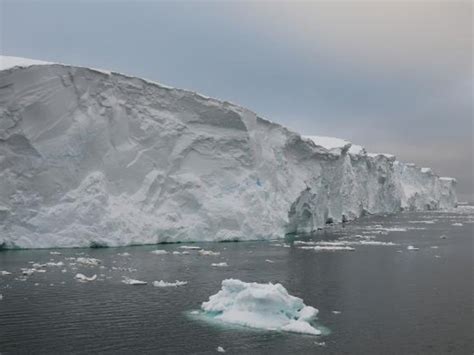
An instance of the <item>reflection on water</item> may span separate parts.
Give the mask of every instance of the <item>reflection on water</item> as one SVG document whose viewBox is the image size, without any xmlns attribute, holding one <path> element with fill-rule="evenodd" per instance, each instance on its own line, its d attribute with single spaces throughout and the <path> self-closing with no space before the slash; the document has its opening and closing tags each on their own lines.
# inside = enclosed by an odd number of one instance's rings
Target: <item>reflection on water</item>
<svg viewBox="0 0 474 355">
<path fill-rule="evenodd" d="M 0 349 L 1 353 L 62 353 L 74 351 L 79 353 L 108 352 L 215 353 L 217 346 L 221 346 L 229 353 L 431 353 L 471 353 L 473 348 L 472 301 L 472 269 L 473 213 L 466 207 L 462 213 L 405 213 L 389 217 L 369 217 L 343 227 L 337 226 L 297 240 L 314 243 L 319 241 L 364 240 L 391 242 L 398 245 L 373 245 L 353 244 L 355 251 L 327 251 L 305 250 L 291 238 L 276 242 L 218 243 L 195 243 L 200 247 L 220 254 L 188 250 L 190 254 L 173 254 L 173 251 L 184 251 L 179 244 L 122 248 L 98 249 L 4 251 L 0 253 L 0 271 L 9 271 L 11 275 L 0 275 Z M 220 289 L 220 282 L 226 278 L 236 278 L 249 282 L 281 282 L 290 294 L 302 298 L 306 304 L 319 308 L 319 323 L 332 331 L 320 337 L 255 330 L 231 326 L 215 326 L 190 313 Z M 175 287 L 153 287 L 153 280 L 166 282 L 187 281 L 186 285 Z M 134 286 L 122 283 L 125 277 L 145 281 L 148 285 Z M 79 282 L 74 276 L 79 273 L 88 277 L 97 276 L 95 281 Z M 101 261 L 98 265 L 79 262 L 77 258 L 94 258 Z M 22 268 L 32 269 L 35 262 L 37 269 L 46 271 L 23 275 Z M 152 254 L 155 249 L 167 250 L 167 254 Z M 211 265 L 225 262 L 229 267 L 216 267 Z M 406 249 L 410 244 L 420 249 L 412 251 Z"/>
</svg>

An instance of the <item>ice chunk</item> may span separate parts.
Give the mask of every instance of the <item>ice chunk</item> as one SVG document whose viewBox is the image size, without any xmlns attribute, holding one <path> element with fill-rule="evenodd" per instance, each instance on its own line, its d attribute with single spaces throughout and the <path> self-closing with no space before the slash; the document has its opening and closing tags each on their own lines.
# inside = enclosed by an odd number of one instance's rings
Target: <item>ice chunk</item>
<svg viewBox="0 0 474 355">
<path fill-rule="evenodd" d="M 452 226 L 463 226 L 463 224 L 461 223 L 453 223 Z"/>
<path fill-rule="evenodd" d="M 220 252 L 216 252 L 208 250 L 205 250 L 203 249 L 198 251 L 199 254 L 205 256 L 216 256 L 220 255 Z"/>
<path fill-rule="evenodd" d="M 126 252 L 122 253 L 118 253 L 119 256 L 123 256 L 126 257 L 130 256 L 130 253 Z"/>
<path fill-rule="evenodd" d="M 169 253 L 165 250 L 162 250 L 159 249 L 151 251 L 152 254 L 159 255 L 164 255 Z"/>
<path fill-rule="evenodd" d="M 161 280 L 159 281 L 155 281 L 153 282 L 153 286 L 158 287 L 172 287 L 183 286 L 187 284 L 189 282 L 185 281 L 180 281 L 176 280 L 175 282 L 168 282 Z"/>
<path fill-rule="evenodd" d="M 219 263 L 212 263 L 211 266 L 218 267 L 228 267 L 228 264 L 225 262 L 221 262 Z"/>
<path fill-rule="evenodd" d="M 83 257 L 78 257 L 76 260 L 76 262 L 84 265 L 94 266 L 98 266 L 101 262 L 101 260 L 93 258 Z"/>
<path fill-rule="evenodd" d="M 217 350 L 217 352 L 221 353 L 225 353 L 226 352 L 224 348 L 220 346 L 218 346 L 216 350 Z"/>
<path fill-rule="evenodd" d="M 318 245 L 314 246 L 302 246 L 298 248 L 301 249 L 310 250 L 321 251 L 355 251 L 355 248 L 348 246 L 331 246 Z"/>
<path fill-rule="evenodd" d="M 49 253 L 52 255 L 61 255 L 61 253 L 60 252 L 52 251 Z"/>
<path fill-rule="evenodd" d="M 173 251 L 173 255 L 188 255 L 191 254 L 187 251 L 180 252 L 178 251 Z"/>
<path fill-rule="evenodd" d="M 3 270 L 1 272 L 0 270 L 0 275 L 4 276 L 7 275 L 11 275 L 11 272 L 10 272 Z"/>
<path fill-rule="evenodd" d="M 284 287 L 280 284 L 247 283 L 236 279 L 227 279 L 222 281 L 222 289 L 214 295 L 210 296 L 209 301 L 202 303 L 203 311 L 221 321 L 259 329 L 276 330 L 316 335 L 322 333 L 310 323 L 316 318 L 318 310 L 310 306 L 306 306 L 301 299 L 290 295 Z"/>
<path fill-rule="evenodd" d="M 410 244 L 407 248 L 407 250 L 415 251 L 419 250 L 419 248 L 411 245 Z"/>
<path fill-rule="evenodd" d="M 198 246 L 193 246 L 186 245 L 178 247 L 182 249 L 193 250 L 201 250 L 202 248 Z"/>
<path fill-rule="evenodd" d="M 130 277 L 124 277 L 122 281 L 122 283 L 130 285 L 147 285 L 147 283 L 148 282 L 139 280 L 128 278 Z"/>
<path fill-rule="evenodd" d="M 94 276 L 88 277 L 86 275 L 79 273 L 75 275 L 75 278 L 80 282 L 88 282 L 93 281 L 97 279 L 97 275 L 96 274 L 92 275 Z"/>
</svg>

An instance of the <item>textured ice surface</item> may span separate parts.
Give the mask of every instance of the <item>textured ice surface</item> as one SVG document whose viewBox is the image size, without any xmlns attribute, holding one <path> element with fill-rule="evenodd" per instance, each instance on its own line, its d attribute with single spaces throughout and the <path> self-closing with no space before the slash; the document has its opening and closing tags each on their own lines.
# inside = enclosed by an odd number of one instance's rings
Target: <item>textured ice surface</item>
<svg viewBox="0 0 474 355">
<path fill-rule="evenodd" d="M 248 283 L 233 279 L 227 279 L 222 281 L 222 287 L 220 291 L 209 298 L 209 301 L 202 303 L 201 309 L 218 320 L 225 322 L 254 328 L 302 333 L 316 335 L 322 334 L 319 330 L 312 326 L 310 322 L 316 318 L 318 310 L 310 306 L 306 306 L 302 299 L 289 295 L 286 289 L 280 284 L 272 284 Z"/>
<path fill-rule="evenodd" d="M 0 90 L 0 248 L 113 246 L 183 241 L 207 241 L 281 238 L 287 233 L 307 233 L 326 225 L 354 219 L 365 213 L 390 213 L 405 209 L 413 210 L 449 208 L 456 206 L 455 179 L 437 177 L 432 171 L 396 161 L 394 156 L 383 154 L 367 154 L 363 148 L 339 139 L 313 136 L 306 138 L 234 104 L 117 73 L 58 64 L 30 62 L 21 58 L 1 57 Z"/>
</svg>

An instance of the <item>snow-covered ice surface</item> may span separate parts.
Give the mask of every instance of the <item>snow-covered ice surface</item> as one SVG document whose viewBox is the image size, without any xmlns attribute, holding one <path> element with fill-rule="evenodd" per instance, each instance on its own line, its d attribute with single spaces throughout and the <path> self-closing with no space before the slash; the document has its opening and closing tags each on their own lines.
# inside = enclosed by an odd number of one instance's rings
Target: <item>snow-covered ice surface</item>
<svg viewBox="0 0 474 355">
<path fill-rule="evenodd" d="M 261 329 L 284 331 L 316 335 L 320 335 L 321 331 L 310 324 L 316 317 L 319 310 L 304 304 L 302 299 L 290 295 L 281 284 L 271 284 L 249 283 L 234 279 L 227 279 L 222 281 L 222 287 L 219 292 L 211 296 L 208 301 L 203 303 L 201 308 L 207 314 L 223 322 Z"/>
<path fill-rule="evenodd" d="M 410 210 L 445 209 L 456 206 L 455 179 L 439 177 L 430 170 L 396 161 L 390 154 L 367 154 L 363 148 L 341 139 L 313 136 L 305 137 L 260 117 L 248 109 L 191 92 L 167 87 L 153 82 L 116 73 L 60 64 L 53 64 L 9 57 L 0 57 L 0 221 L 0 244 L 2 248 L 94 247 L 152 244 L 163 242 L 192 241 L 252 240 L 282 238 L 288 233 L 309 233 L 328 224 L 352 220 L 364 214 L 392 213 L 405 209 Z"/>
</svg>

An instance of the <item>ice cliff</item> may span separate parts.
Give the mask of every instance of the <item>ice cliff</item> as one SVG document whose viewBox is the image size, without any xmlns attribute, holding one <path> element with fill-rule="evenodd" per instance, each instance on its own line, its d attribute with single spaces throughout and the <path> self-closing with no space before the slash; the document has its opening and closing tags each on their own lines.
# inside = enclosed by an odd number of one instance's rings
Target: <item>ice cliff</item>
<svg viewBox="0 0 474 355">
<path fill-rule="evenodd" d="M 282 237 L 287 233 L 310 232 L 327 224 L 351 220 L 365 214 L 388 213 L 408 209 L 433 209 L 454 207 L 456 203 L 454 179 L 440 178 L 428 169 L 396 161 L 394 156 L 382 154 L 367 154 L 364 148 L 343 140 L 321 137 L 305 137 L 260 117 L 251 111 L 234 104 L 122 74 L 60 64 L 46 63 L 11 57 L 0 57 L 0 245 L 6 248 L 112 246 L 176 241 L 261 239 Z"/>
</svg>

